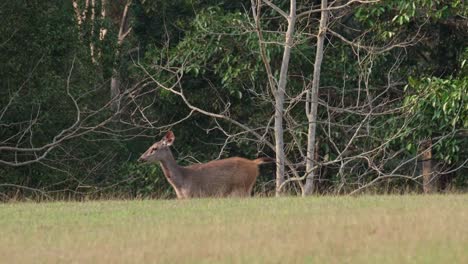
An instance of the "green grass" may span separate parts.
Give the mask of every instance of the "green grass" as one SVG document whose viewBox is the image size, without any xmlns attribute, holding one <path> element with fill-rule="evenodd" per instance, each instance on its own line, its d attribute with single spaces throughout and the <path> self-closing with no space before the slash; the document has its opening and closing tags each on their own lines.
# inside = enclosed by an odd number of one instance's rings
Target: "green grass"
<svg viewBox="0 0 468 264">
<path fill-rule="evenodd" d="M 16 203 L 0 205 L 0 262 L 7 263 L 213 263 L 468 263 L 468 195 L 449 195 L 445 196 L 364 196 L 355 198 L 341 197 L 225 199 L 120 201 L 35 203 Z"/>
</svg>

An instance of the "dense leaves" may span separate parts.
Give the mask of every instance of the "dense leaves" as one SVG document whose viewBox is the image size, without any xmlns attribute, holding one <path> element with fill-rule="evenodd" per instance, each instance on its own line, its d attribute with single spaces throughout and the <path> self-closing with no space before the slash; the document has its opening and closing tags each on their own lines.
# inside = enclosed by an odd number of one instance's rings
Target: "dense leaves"
<svg viewBox="0 0 468 264">
<path fill-rule="evenodd" d="M 274 104 L 260 50 L 262 44 L 274 78 L 279 77 L 286 21 L 265 4 L 260 11 L 264 42 L 260 43 L 250 8 L 251 1 L 195 1 L 189 0 L 159 1 L 135 0 L 130 7 L 128 23 L 132 30 L 121 45 L 117 45 L 124 1 L 108 1 L 106 17 L 101 17 L 101 0 L 95 7 L 85 6 L 85 1 L 77 1 L 88 20 L 79 26 L 71 1 L 8 1 L 0 5 L 0 146 L 28 148 L 43 146 L 76 122 L 77 114 L 74 98 L 81 112 L 77 133 L 52 149 L 44 160 L 18 167 L 0 164 L 0 198 L 34 194 L 85 196 L 117 195 L 123 197 L 171 197 L 171 190 L 158 167 L 139 165 L 134 161 L 164 130 L 173 129 L 177 138 L 174 151 L 182 164 L 237 155 L 253 158 L 259 155 L 275 155 L 273 150 L 238 126 L 223 119 L 217 119 L 192 111 L 179 95 L 161 86 L 183 91 L 190 104 L 203 110 L 227 116 L 260 133 L 264 140 L 272 142 L 271 122 Z M 432 139 L 435 165 L 450 172 L 458 187 L 465 188 L 468 181 L 466 176 L 468 113 L 468 44 L 467 7 L 463 1 L 404 0 L 352 5 L 342 10 L 333 11 L 326 43 L 321 77 L 318 138 L 320 169 L 320 192 L 341 193 L 352 190 L 401 165 L 398 175 L 418 175 L 418 163 L 404 162 L 419 155 L 421 141 Z M 298 19 L 288 76 L 285 144 L 288 157 L 301 173 L 308 125 L 304 110 L 304 93 L 312 78 L 318 12 Z M 117 114 L 109 108 L 111 77 L 120 76 L 121 111 Z M 21 161 L 36 158 L 32 152 L 17 153 L 0 150 L 0 160 Z M 267 167 L 257 190 L 268 193 L 272 190 L 272 169 Z M 386 161 L 376 167 L 370 158 L 358 155 L 381 148 L 371 159 Z M 417 187 L 414 183 L 396 178 L 393 187 Z M 310 9 L 316 1 L 299 1 L 298 12 Z M 277 3 L 287 11 L 288 2 Z M 91 20 L 93 7 L 96 20 Z M 346 162 L 331 162 L 343 158 Z M 102 29 L 108 34 L 102 38 Z"/>
</svg>

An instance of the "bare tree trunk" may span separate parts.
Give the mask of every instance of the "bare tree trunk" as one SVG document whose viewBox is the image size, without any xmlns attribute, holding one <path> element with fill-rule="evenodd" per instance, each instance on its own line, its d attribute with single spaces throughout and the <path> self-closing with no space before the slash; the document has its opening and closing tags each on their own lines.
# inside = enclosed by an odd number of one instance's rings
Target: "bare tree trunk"
<svg viewBox="0 0 468 264">
<path fill-rule="evenodd" d="M 115 57 L 110 84 L 110 90 L 111 108 L 114 112 L 118 112 L 120 107 L 120 103 L 118 95 L 120 94 L 121 79 L 120 77 L 118 68 L 120 63 L 121 50 L 122 44 L 125 39 L 131 31 L 133 29 L 129 26 L 128 19 L 128 13 L 132 0 L 127 0 L 121 16 L 117 41 L 117 45 L 114 57 Z M 83 10 L 80 10 L 78 0 L 72 0 L 72 4 L 74 9 L 76 18 L 80 32 L 80 37 L 84 34 L 82 25 L 89 19 L 91 24 L 91 35 L 94 35 L 95 30 L 96 12 L 96 0 L 86 0 L 85 5 Z M 91 59 L 93 63 L 97 65 L 102 54 L 102 50 L 98 48 L 92 40 L 91 40 L 89 44 Z M 100 9 L 101 20 L 105 19 L 107 15 L 106 9 L 108 8 L 107 0 L 101 0 Z M 99 29 L 99 41 L 103 41 L 105 38 L 108 31 L 107 28 L 102 25 Z M 86 16 L 89 8 L 91 9 L 91 14 L 89 18 Z"/>
<path fill-rule="evenodd" d="M 118 69 L 120 62 L 121 47 L 123 42 L 132 29 L 128 24 L 128 11 L 130 6 L 133 1 L 129 0 L 126 4 L 123 11 L 121 19 L 120 24 L 117 42 L 117 49 L 115 53 L 115 58 L 116 62 L 114 63 L 114 67 L 112 71 L 111 84 L 110 91 L 112 103 L 111 108 L 114 112 L 118 112 L 120 107 L 120 102 L 119 97 L 120 91 L 121 81 Z M 101 31 L 102 37 L 106 36 L 105 35 L 105 31 Z M 105 4 L 105 1 L 102 2 Z"/>
<path fill-rule="evenodd" d="M 274 4 L 268 0 L 251 0 L 252 6 L 252 11 L 255 22 L 257 34 L 259 39 L 259 45 L 261 57 L 264 64 L 268 79 L 269 85 L 275 100 L 275 122 L 274 126 L 276 161 L 276 196 L 279 196 L 282 192 L 285 181 L 285 164 L 290 164 L 285 156 L 284 149 L 284 143 L 283 134 L 284 136 L 283 121 L 285 96 L 285 92 L 287 81 L 288 68 L 289 64 L 291 48 L 293 44 L 294 31 L 296 16 L 296 1 L 290 1 L 290 9 L 289 15 Z M 262 1 L 272 8 L 288 21 L 288 26 L 285 38 L 283 57 L 280 73 L 280 78 L 279 82 L 276 82 L 267 56 L 265 42 L 263 38 L 262 30 L 260 24 Z M 298 177 L 297 173 L 291 165 L 291 170 L 296 177 Z"/>
<path fill-rule="evenodd" d="M 433 192 L 436 190 L 437 180 L 435 175 L 433 175 L 432 166 L 432 143 L 431 139 L 429 139 L 423 143 L 421 147 L 421 151 L 423 152 L 421 156 L 422 158 L 422 162 L 421 166 L 422 166 L 423 189 L 424 193 L 428 194 Z"/>
<path fill-rule="evenodd" d="M 283 55 L 278 88 L 275 95 L 275 122 L 274 126 L 275 138 L 276 164 L 276 196 L 281 195 L 281 189 L 279 188 L 285 180 L 285 164 L 284 141 L 283 137 L 284 133 L 283 124 L 283 118 L 285 95 L 288 73 L 288 69 L 290 58 L 291 48 L 293 44 L 294 31 L 296 16 L 296 0 L 290 0 L 290 10 L 288 18 L 287 16 L 288 26 L 285 37 L 285 45 Z"/>
<path fill-rule="evenodd" d="M 314 168 L 315 162 L 314 158 L 315 154 L 317 122 L 318 94 L 320 79 L 322 59 L 323 59 L 323 48 L 327 27 L 329 12 L 327 9 L 328 5 L 328 0 L 322 0 L 321 5 L 321 17 L 318 35 L 317 36 L 317 43 L 312 85 L 311 89 L 307 92 L 306 111 L 309 125 L 308 128 L 308 137 L 306 163 L 306 182 L 304 188 L 303 196 L 310 195 L 314 192 Z"/>
<path fill-rule="evenodd" d="M 120 101 L 118 97 L 120 93 L 120 82 L 118 70 L 115 67 L 112 72 L 112 74 L 110 86 L 110 93 L 112 102 L 111 103 L 111 110 L 114 112 L 118 112 L 120 107 Z"/>
</svg>

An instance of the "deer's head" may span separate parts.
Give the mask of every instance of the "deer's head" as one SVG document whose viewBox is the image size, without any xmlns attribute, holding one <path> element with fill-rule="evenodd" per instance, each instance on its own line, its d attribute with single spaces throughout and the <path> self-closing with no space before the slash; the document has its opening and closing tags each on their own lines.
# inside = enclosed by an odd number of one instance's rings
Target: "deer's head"
<svg viewBox="0 0 468 264">
<path fill-rule="evenodd" d="M 138 161 L 143 162 L 154 162 L 163 160 L 170 157 L 172 155 L 169 149 L 169 148 L 173 143 L 175 139 L 175 137 L 172 131 L 168 131 L 164 137 L 159 141 L 155 143 L 146 151 L 142 154 L 138 160 Z"/>
</svg>

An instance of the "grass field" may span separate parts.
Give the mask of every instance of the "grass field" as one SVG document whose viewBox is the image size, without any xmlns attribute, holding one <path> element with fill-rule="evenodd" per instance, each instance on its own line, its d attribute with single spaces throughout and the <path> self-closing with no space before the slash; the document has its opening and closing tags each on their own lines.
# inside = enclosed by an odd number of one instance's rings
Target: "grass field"
<svg viewBox="0 0 468 264">
<path fill-rule="evenodd" d="M 468 263 L 468 195 L 449 195 L 445 196 L 365 196 L 354 198 L 342 197 L 277 198 L 174 200 L 114 201 L 91 202 L 17 203 L 0 205 L 0 263 L 7 263 Z"/>
</svg>

